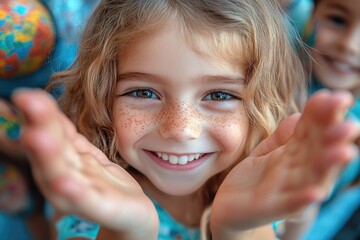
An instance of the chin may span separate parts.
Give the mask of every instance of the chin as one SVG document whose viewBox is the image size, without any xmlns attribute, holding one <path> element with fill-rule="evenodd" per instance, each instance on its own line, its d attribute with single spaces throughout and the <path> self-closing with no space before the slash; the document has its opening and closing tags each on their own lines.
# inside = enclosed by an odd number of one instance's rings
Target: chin
<svg viewBox="0 0 360 240">
<path fill-rule="evenodd" d="M 203 184 L 196 184 L 192 183 L 188 184 L 179 184 L 179 182 L 170 183 L 168 182 L 163 182 L 166 184 L 154 182 L 153 183 L 157 189 L 166 194 L 174 196 L 184 196 L 193 194 L 200 190 Z"/>
</svg>

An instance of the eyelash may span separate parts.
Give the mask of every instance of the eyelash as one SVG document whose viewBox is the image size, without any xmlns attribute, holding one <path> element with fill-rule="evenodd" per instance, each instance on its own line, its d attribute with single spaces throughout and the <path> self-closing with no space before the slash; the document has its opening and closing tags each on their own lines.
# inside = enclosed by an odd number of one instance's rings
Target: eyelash
<svg viewBox="0 0 360 240">
<path fill-rule="evenodd" d="M 137 98 L 148 99 L 160 99 L 160 98 L 156 92 L 154 90 L 145 88 L 137 88 L 139 89 L 134 89 L 129 91 L 122 95 L 123 96 L 129 96 Z M 138 96 L 137 92 L 138 93 L 141 93 L 139 92 L 151 94 L 153 96 L 157 96 L 154 98 L 155 97 Z"/>
<path fill-rule="evenodd" d="M 238 100 L 241 98 L 233 94 L 226 91 L 216 90 L 217 91 L 212 91 L 208 93 L 207 93 L 203 99 L 206 101 L 225 101 Z M 220 99 L 216 100 L 212 99 L 207 99 L 208 96 L 213 97 L 224 97 L 225 94 L 225 99 Z"/>
<path fill-rule="evenodd" d="M 333 24 L 337 26 L 342 26 L 346 25 L 346 19 L 344 17 L 335 15 L 328 15 L 326 19 L 332 23 L 330 24 Z"/>
<path fill-rule="evenodd" d="M 217 91 L 212 91 L 207 93 L 203 99 L 203 100 L 208 101 L 226 101 L 237 100 L 242 99 L 234 94 L 233 94 L 226 91 L 215 90 Z M 124 94 L 120 95 L 123 96 L 129 96 L 137 98 L 148 99 L 161 99 L 158 95 L 154 90 L 146 88 L 140 88 L 138 89 L 134 89 L 129 91 Z M 148 95 L 146 96 L 139 96 L 139 93 L 144 93 Z M 211 98 L 215 97 L 222 98 L 217 100 Z"/>
</svg>

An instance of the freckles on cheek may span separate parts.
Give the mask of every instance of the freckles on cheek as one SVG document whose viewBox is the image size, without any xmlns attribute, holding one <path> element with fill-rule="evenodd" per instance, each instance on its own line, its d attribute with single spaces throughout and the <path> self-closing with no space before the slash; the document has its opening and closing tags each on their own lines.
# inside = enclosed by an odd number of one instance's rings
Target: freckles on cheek
<svg viewBox="0 0 360 240">
<path fill-rule="evenodd" d="M 248 120 L 245 113 L 236 112 L 232 114 L 226 114 L 222 116 L 212 118 L 212 129 L 214 129 L 213 135 L 223 143 L 224 143 L 224 147 L 234 149 L 242 147 L 245 143 L 248 132 L 249 125 Z"/>
<path fill-rule="evenodd" d="M 236 149 L 242 147 L 245 143 L 248 132 L 249 123 L 245 113 L 236 113 L 232 114 L 224 114 L 224 116 L 219 116 L 211 118 L 211 126 L 213 130 L 212 135 L 224 144 L 224 147 L 230 149 L 228 148 Z"/>
<path fill-rule="evenodd" d="M 119 110 L 114 114 L 116 114 L 115 119 L 117 131 L 120 135 L 124 134 L 124 136 L 130 136 L 139 137 L 143 135 L 151 126 L 155 121 L 154 119 L 148 111 L 140 111 L 129 108 L 119 108 Z"/>
</svg>

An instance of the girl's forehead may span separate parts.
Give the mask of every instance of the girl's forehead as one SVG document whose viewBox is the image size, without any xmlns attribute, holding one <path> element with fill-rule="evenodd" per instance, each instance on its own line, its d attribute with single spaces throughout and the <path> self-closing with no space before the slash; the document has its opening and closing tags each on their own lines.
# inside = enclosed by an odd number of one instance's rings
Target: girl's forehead
<svg viewBox="0 0 360 240">
<path fill-rule="evenodd" d="M 203 57 L 212 59 L 217 61 L 220 63 L 229 64 L 229 63 L 241 66 L 242 69 L 246 63 L 251 62 L 250 58 L 249 49 L 252 49 L 248 41 L 245 41 L 241 35 L 234 31 L 227 31 L 216 29 L 202 29 L 194 27 L 193 28 L 189 28 L 175 24 L 166 23 L 166 24 L 157 26 L 157 27 L 147 31 L 143 33 L 139 32 L 129 43 L 130 44 L 123 45 L 122 54 L 131 54 L 131 50 L 137 45 L 149 42 L 161 35 L 172 34 L 176 32 L 178 38 L 195 52 Z"/>
<path fill-rule="evenodd" d="M 244 65 L 244 60 L 241 55 L 241 42 L 238 37 L 233 34 L 226 34 L 219 32 L 215 33 L 202 31 L 203 32 L 186 31 L 177 29 L 173 26 L 169 25 L 161 28 L 161 29 L 148 32 L 130 43 L 119 56 L 119 69 L 122 73 L 126 67 L 124 66 L 130 62 L 147 62 L 146 65 L 153 64 L 156 58 L 158 62 L 165 61 L 162 59 L 168 59 L 164 64 L 169 62 L 173 63 L 177 62 L 179 65 L 183 56 L 190 56 L 187 54 L 194 54 L 195 58 L 201 59 L 212 64 L 222 70 L 230 68 L 234 70 L 243 72 L 246 68 Z M 153 59 L 150 62 L 145 59 L 149 59 Z"/>
</svg>

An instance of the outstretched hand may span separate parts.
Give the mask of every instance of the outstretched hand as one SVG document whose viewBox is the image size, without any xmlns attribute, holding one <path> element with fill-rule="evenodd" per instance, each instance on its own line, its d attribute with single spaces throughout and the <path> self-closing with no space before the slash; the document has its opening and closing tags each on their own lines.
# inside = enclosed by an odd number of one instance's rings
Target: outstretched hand
<svg viewBox="0 0 360 240">
<path fill-rule="evenodd" d="M 12 99 L 14 103 L 23 113 L 26 119 L 26 123 L 23 127 L 20 140 L 29 157 L 34 177 L 39 187 L 45 196 L 55 208 L 65 213 L 77 214 L 83 217 L 96 222 L 112 230 L 121 232 L 129 235 L 134 234 L 146 233 L 147 238 L 156 238 L 158 222 L 156 211 L 152 203 L 146 196 L 137 182 L 124 169 L 113 163 L 98 149 L 83 136 L 77 132 L 74 126 L 58 108 L 54 100 L 42 90 L 22 90 L 15 93 Z"/>
<path fill-rule="evenodd" d="M 352 96 L 346 92 L 330 92 L 323 89 L 308 100 L 302 115 L 296 114 L 291 116 L 281 123 L 277 130 L 269 137 L 263 141 L 253 150 L 252 154 L 236 166 L 228 175 L 220 187 L 213 204 L 211 218 L 212 231 L 223 235 L 238 231 L 256 227 L 291 216 L 305 210 L 310 204 L 320 202 L 325 199 L 343 166 L 351 160 L 357 152 L 353 142 L 359 134 L 359 129 L 354 122 L 344 121 L 344 114 L 352 102 Z"/>
</svg>

